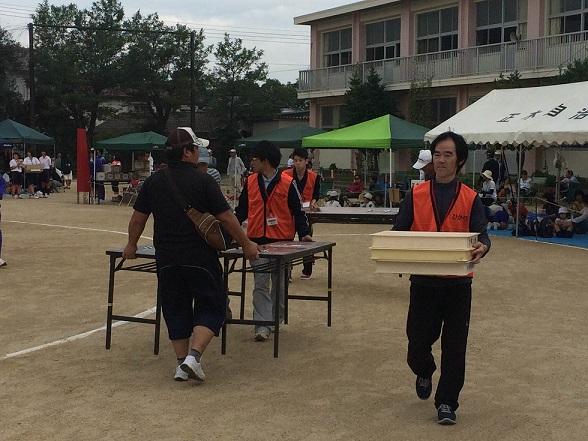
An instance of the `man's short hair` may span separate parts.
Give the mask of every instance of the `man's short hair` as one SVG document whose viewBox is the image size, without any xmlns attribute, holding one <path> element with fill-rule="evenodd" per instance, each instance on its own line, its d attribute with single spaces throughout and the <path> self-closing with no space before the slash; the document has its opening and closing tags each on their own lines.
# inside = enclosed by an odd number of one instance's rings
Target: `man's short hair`
<svg viewBox="0 0 588 441">
<path fill-rule="evenodd" d="M 463 136 L 459 135 L 454 132 L 449 131 L 439 134 L 434 140 L 431 144 L 430 149 L 433 156 L 434 156 L 436 146 L 443 140 L 450 139 L 454 142 L 456 151 L 457 161 L 457 168 L 456 173 L 458 173 L 465 164 L 468 158 L 468 145 Z"/>
<path fill-rule="evenodd" d="M 266 140 L 263 140 L 258 143 L 253 150 L 251 157 L 259 159 L 261 161 L 267 160 L 273 168 L 278 168 L 281 160 L 281 153 L 279 148 L 274 144 Z"/>
<path fill-rule="evenodd" d="M 308 152 L 305 148 L 299 147 L 297 148 L 295 148 L 292 154 L 292 158 L 296 157 L 297 156 L 300 158 L 304 159 L 308 159 Z"/>
</svg>

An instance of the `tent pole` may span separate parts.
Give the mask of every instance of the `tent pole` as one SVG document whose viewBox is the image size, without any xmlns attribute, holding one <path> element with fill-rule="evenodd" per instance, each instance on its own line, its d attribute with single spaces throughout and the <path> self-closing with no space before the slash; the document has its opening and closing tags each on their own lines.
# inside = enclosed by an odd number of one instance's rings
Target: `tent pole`
<svg viewBox="0 0 588 441">
<path fill-rule="evenodd" d="M 475 179 L 476 161 L 476 150 L 478 149 L 474 149 L 473 161 L 472 170 L 472 188 L 475 188 Z"/>
<path fill-rule="evenodd" d="M 390 148 L 389 151 L 389 176 L 388 187 L 387 189 L 385 184 L 385 193 L 384 197 L 385 201 L 385 205 L 386 207 L 386 202 L 387 196 L 389 200 L 389 189 L 392 188 L 392 148 Z M 392 203 L 390 199 L 389 204 L 390 202 L 390 207 L 392 207 L 391 203 Z"/>
<path fill-rule="evenodd" d="M 519 145 L 518 148 L 519 149 L 518 154 L 519 162 L 518 160 L 517 183 L 517 198 L 516 215 L 515 238 L 519 236 L 519 229 L 520 207 L 520 185 L 521 171 L 522 163 L 521 165 L 522 149 L 522 145 Z"/>
</svg>

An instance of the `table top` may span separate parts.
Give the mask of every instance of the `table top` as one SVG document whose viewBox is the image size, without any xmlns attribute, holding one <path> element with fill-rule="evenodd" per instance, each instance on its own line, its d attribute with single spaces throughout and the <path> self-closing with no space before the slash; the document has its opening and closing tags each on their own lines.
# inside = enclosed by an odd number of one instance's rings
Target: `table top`
<svg viewBox="0 0 588 441">
<path fill-rule="evenodd" d="M 137 247 L 137 251 L 136 254 L 137 258 L 155 259 L 155 248 L 151 245 L 142 245 Z M 113 249 L 108 249 L 106 252 L 107 255 L 117 257 L 122 257 L 122 253 L 125 248 L 117 248 Z"/>
<path fill-rule="evenodd" d="M 281 258 L 294 259 L 310 255 L 330 249 L 337 244 L 334 242 L 311 242 L 289 241 L 283 241 L 267 244 L 262 246 L 263 250 L 260 254 L 260 257 L 265 258 Z M 221 252 L 221 256 L 232 258 L 239 258 L 243 257 L 243 252 L 241 248 L 237 248 Z"/>
</svg>

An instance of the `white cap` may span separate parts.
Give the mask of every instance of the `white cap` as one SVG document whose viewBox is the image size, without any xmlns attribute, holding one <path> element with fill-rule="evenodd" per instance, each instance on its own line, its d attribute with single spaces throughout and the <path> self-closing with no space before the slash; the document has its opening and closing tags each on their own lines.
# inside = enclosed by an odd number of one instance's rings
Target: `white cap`
<svg viewBox="0 0 588 441">
<path fill-rule="evenodd" d="M 372 199 L 373 197 L 373 196 L 370 192 L 366 192 L 364 195 L 364 198 L 368 199 Z"/>
<path fill-rule="evenodd" d="M 195 133 L 193 131 L 191 127 L 179 127 L 176 129 L 180 129 L 186 132 L 192 137 L 194 144 L 199 145 L 197 146 L 202 147 L 206 148 L 209 146 L 210 142 L 209 140 L 202 138 L 197 137 Z"/>
<path fill-rule="evenodd" d="M 332 197 L 336 197 L 338 196 L 338 192 L 335 190 L 331 190 L 326 193 L 328 195 L 326 196 Z"/>
<path fill-rule="evenodd" d="M 493 173 L 492 175 L 492 171 L 488 170 L 485 170 L 485 171 L 481 173 L 481 175 L 488 179 L 492 179 Z"/>
<path fill-rule="evenodd" d="M 564 207 L 560 207 L 558 211 L 558 214 L 565 214 L 569 213 L 569 212 L 568 208 Z"/>
<path fill-rule="evenodd" d="M 289 167 L 289 168 L 293 166 L 294 164 L 294 160 L 291 158 L 289 158 L 287 162 L 287 167 Z"/>
<path fill-rule="evenodd" d="M 229 150 L 229 153 L 236 153 L 236 149 L 233 148 Z"/>
<path fill-rule="evenodd" d="M 418 159 L 413 166 L 414 169 L 420 170 L 427 165 L 432 162 L 432 154 L 430 150 L 420 150 L 419 154 Z"/>
</svg>

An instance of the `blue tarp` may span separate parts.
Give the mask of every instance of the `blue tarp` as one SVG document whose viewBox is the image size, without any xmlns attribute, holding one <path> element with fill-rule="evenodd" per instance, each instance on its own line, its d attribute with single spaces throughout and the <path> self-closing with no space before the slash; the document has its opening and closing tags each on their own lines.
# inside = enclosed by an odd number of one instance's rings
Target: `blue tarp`
<svg viewBox="0 0 588 441">
<path fill-rule="evenodd" d="M 555 237 L 551 238 L 537 238 L 534 236 L 522 236 L 518 238 L 521 239 L 541 242 L 575 247 L 588 249 L 588 234 L 576 234 L 571 238 L 559 238 Z M 491 236 L 500 237 L 509 237 L 514 238 L 511 230 L 488 230 L 488 234 Z"/>
</svg>

